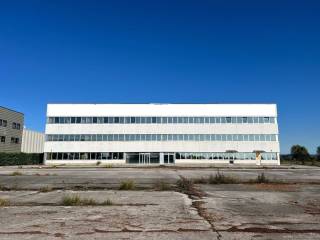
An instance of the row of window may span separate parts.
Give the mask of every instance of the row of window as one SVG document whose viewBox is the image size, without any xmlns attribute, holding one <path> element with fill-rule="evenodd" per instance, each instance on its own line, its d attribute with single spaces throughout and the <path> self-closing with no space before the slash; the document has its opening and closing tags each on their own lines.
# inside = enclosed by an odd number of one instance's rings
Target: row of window
<svg viewBox="0 0 320 240">
<path fill-rule="evenodd" d="M 16 129 L 20 130 L 21 126 L 20 123 L 17 123 L 13 122 L 12 125 L 12 129 Z M 0 126 L 5 127 L 7 127 L 7 120 L 0 119 Z"/>
<path fill-rule="evenodd" d="M 46 155 L 46 159 L 49 160 L 116 160 L 120 160 L 124 158 L 124 156 L 123 152 L 90 152 L 92 153 L 84 152 L 80 152 L 82 153 L 76 152 L 63 152 L 65 153 L 57 152 L 53 152 L 51 153 L 47 153 Z"/>
<path fill-rule="evenodd" d="M 228 123 L 240 124 L 255 123 L 275 123 L 275 117 L 48 117 L 47 123 L 52 124 L 197 124 Z"/>
<path fill-rule="evenodd" d="M 180 153 L 176 153 L 176 159 L 202 159 L 223 160 L 256 160 L 256 153 L 240 152 L 231 153 L 227 152 L 223 152 L 203 153 L 196 153 L 178 152 Z M 261 160 L 277 160 L 277 153 L 261 153 Z"/>
<path fill-rule="evenodd" d="M 122 152 L 62 152 L 52 152 L 46 154 L 46 159 L 49 160 L 120 160 L 124 159 L 124 153 Z M 175 158 L 179 160 L 182 159 L 198 159 L 221 160 L 256 160 L 256 153 L 242 152 L 231 153 L 225 152 L 212 152 L 208 153 L 208 152 L 203 153 L 185 152 L 179 152 L 175 154 Z M 277 160 L 277 153 L 261 153 L 261 160 Z"/>
<path fill-rule="evenodd" d="M 19 144 L 19 138 L 13 137 L 11 137 L 11 143 Z M 0 136 L 0 141 L 1 143 L 5 143 L 6 141 L 6 137 L 4 136 Z"/>
<path fill-rule="evenodd" d="M 67 135 L 59 134 L 46 135 L 46 141 L 277 141 L 277 134 L 70 134 L 72 135 L 66 134 Z"/>
</svg>

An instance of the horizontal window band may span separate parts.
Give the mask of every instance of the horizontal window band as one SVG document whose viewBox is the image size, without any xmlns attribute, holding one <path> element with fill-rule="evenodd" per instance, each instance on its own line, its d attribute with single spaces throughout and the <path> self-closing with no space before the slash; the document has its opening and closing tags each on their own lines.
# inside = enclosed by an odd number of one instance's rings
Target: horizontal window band
<svg viewBox="0 0 320 240">
<path fill-rule="evenodd" d="M 115 116 L 111 117 L 94 117 L 89 116 L 81 117 L 63 117 L 58 116 L 54 117 L 47 117 L 47 124 L 231 124 L 264 124 L 269 123 L 274 124 L 277 118 L 268 116 L 260 117 L 227 117 L 229 116 L 223 117 L 157 117 L 153 116 L 147 117 L 119 117 Z"/>
<path fill-rule="evenodd" d="M 51 142 L 62 141 L 71 142 L 92 141 L 96 142 L 97 141 L 251 141 L 255 142 L 260 141 L 277 141 L 277 134 L 47 134 L 46 137 L 46 141 Z"/>
<path fill-rule="evenodd" d="M 257 157 L 261 158 L 261 160 L 278 160 L 278 154 L 275 152 L 262 152 L 258 154 L 254 152 L 175 152 L 174 155 L 176 160 L 183 160 L 187 159 L 193 160 L 197 159 L 216 160 L 257 160 Z M 46 152 L 46 160 L 124 160 L 126 155 L 124 154 L 130 154 L 130 155 L 134 154 L 139 155 L 139 153 L 110 152 Z"/>
</svg>

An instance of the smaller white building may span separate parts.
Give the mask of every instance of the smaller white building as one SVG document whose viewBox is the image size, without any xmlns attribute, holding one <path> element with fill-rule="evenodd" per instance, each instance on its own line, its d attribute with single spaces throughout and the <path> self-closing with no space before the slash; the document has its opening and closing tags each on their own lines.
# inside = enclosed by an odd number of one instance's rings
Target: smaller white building
<svg viewBox="0 0 320 240">
<path fill-rule="evenodd" d="M 40 132 L 35 131 L 26 129 L 24 127 L 23 131 L 22 138 L 21 152 L 26 153 L 43 153 L 44 151 L 45 134 Z"/>
</svg>

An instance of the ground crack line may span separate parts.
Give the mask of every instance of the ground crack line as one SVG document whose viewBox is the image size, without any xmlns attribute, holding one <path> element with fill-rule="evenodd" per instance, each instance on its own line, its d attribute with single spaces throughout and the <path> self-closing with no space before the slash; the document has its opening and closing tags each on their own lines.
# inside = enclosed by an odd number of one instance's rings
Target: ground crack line
<svg viewBox="0 0 320 240">
<path fill-rule="evenodd" d="M 221 240 L 222 236 L 218 230 L 215 227 L 213 222 L 214 222 L 211 216 L 207 211 L 207 209 L 203 207 L 204 201 L 201 201 L 206 194 L 200 189 L 197 189 L 192 182 L 192 180 L 186 178 L 180 175 L 179 174 L 180 179 L 177 185 L 180 192 L 184 194 L 191 200 L 192 204 L 191 204 L 197 211 L 198 215 L 202 218 L 211 226 L 211 230 L 217 234 L 217 240 Z"/>
</svg>

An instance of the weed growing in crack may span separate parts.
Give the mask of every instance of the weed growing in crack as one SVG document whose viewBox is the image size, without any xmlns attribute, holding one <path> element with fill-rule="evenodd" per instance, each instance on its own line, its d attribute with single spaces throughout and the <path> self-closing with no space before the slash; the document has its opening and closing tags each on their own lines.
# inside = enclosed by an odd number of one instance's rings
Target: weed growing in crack
<svg viewBox="0 0 320 240">
<path fill-rule="evenodd" d="M 10 206 L 8 205 L 10 205 L 10 201 L 9 200 L 0 198 L 0 207 Z"/>
<path fill-rule="evenodd" d="M 154 189 L 158 191 L 166 191 L 171 190 L 171 186 L 169 184 L 162 181 L 156 181 L 158 182 L 154 183 Z"/>
<path fill-rule="evenodd" d="M 119 190 L 133 190 L 135 188 L 135 184 L 133 180 L 126 180 L 122 181 L 120 185 Z"/>
<path fill-rule="evenodd" d="M 216 174 L 217 175 L 210 175 L 208 181 L 209 184 L 232 184 L 237 183 L 236 179 L 233 178 L 229 176 L 226 176 L 218 170 Z"/>
<path fill-rule="evenodd" d="M 48 186 L 43 186 L 45 187 L 41 187 L 39 190 L 39 192 L 40 192 L 44 193 L 53 191 L 52 187 Z"/>
<path fill-rule="evenodd" d="M 15 171 L 11 173 L 11 176 L 20 176 L 24 174 L 18 171 Z"/>
</svg>

